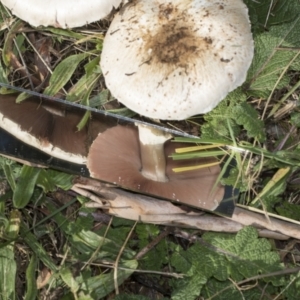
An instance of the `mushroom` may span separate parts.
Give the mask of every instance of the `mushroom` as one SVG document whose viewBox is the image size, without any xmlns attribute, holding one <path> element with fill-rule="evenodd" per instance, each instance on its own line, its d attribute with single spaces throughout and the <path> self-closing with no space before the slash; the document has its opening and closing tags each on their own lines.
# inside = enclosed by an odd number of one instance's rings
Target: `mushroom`
<svg viewBox="0 0 300 300">
<path fill-rule="evenodd" d="M 15 103 L 17 95 L 0 95 L 0 127 L 25 143 L 42 151 L 54 157 L 77 164 L 85 164 L 89 146 L 96 136 L 113 124 L 111 120 L 104 117 L 94 115 L 85 127 L 79 131 L 77 126 L 86 112 L 73 107 L 67 107 L 62 104 L 51 101 L 43 100 L 37 97 L 31 97 L 19 104 Z"/>
<path fill-rule="evenodd" d="M 253 57 L 253 42 L 247 8 L 242 0 L 181 0 L 167 1 L 163 0 L 151 1 L 137 0 L 130 4 L 114 17 L 104 40 L 101 62 L 101 66 L 105 79 L 106 85 L 117 99 L 132 110 L 147 117 L 158 119 L 172 119 L 181 120 L 197 114 L 207 113 L 215 107 L 226 95 L 244 82 Z"/>
<path fill-rule="evenodd" d="M 163 139 L 156 148 L 153 161 L 150 153 L 152 137 L 149 144 L 143 136 L 146 129 L 146 136 L 151 135 L 151 130 L 143 126 L 138 129 L 133 127 L 118 125 L 106 130 L 95 139 L 90 148 L 88 156 L 87 165 L 91 177 L 104 181 L 111 182 L 127 189 L 141 193 L 160 197 L 176 201 L 207 210 L 215 210 L 223 199 L 225 192 L 224 187 L 219 184 L 215 185 L 221 169 L 218 165 L 211 167 L 207 167 L 197 170 L 178 173 L 173 172 L 171 169 L 182 166 L 187 166 L 187 161 L 174 161 L 168 156 L 176 150 L 174 149 L 183 145 L 169 141 L 163 142 Z M 213 158 L 205 158 L 203 159 L 193 159 L 188 163 L 191 165 L 208 163 L 217 161 Z M 160 146 L 163 145 L 163 154 Z M 156 129 L 153 134 L 157 134 Z M 169 138 L 168 135 L 165 140 Z"/>
<path fill-rule="evenodd" d="M 142 165 L 141 173 L 145 178 L 156 181 L 163 182 L 167 182 L 168 180 L 166 173 L 166 162 L 164 150 L 164 143 L 172 137 L 172 135 L 152 127 L 145 125 L 139 124 L 135 124 L 138 126 L 139 138 L 140 154 Z"/>
<path fill-rule="evenodd" d="M 123 0 L 76 0 L 76 3 L 72 0 L 50 0 L 46 1 L 36 0 L 24 0 L 20 1 L 12 0 L 1 0 L 1 2 L 11 10 L 13 14 L 24 20 L 34 26 L 51 26 L 63 28 L 69 28 L 81 26 L 101 19 L 107 16 L 112 11 L 113 7 L 117 8 Z"/>
</svg>

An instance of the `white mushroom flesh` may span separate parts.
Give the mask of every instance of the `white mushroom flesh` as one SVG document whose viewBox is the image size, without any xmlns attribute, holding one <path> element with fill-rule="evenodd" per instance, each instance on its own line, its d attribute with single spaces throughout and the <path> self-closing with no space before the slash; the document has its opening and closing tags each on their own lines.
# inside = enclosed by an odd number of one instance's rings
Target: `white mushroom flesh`
<svg viewBox="0 0 300 300">
<path fill-rule="evenodd" d="M 170 181 L 166 175 L 166 159 L 164 149 L 164 143 L 172 137 L 172 135 L 161 131 L 152 127 L 145 125 L 138 124 L 141 161 L 142 166 L 141 173 L 143 176 L 151 180 L 162 182 Z"/>
</svg>

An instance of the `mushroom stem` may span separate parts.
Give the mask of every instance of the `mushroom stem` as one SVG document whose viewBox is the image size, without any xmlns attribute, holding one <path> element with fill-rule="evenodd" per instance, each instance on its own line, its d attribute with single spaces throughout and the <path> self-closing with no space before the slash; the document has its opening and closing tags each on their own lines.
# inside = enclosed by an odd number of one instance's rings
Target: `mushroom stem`
<svg viewBox="0 0 300 300">
<path fill-rule="evenodd" d="M 142 165 L 141 174 L 145 177 L 149 179 L 154 181 L 165 182 L 170 181 L 166 175 L 166 160 L 164 150 L 164 144 L 168 139 L 172 138 L 172 135 L 161 131 L 157 129 L 144 125 L 138 125 L 139 130 L 139 134 L 140 152 Z"/>
</svg>

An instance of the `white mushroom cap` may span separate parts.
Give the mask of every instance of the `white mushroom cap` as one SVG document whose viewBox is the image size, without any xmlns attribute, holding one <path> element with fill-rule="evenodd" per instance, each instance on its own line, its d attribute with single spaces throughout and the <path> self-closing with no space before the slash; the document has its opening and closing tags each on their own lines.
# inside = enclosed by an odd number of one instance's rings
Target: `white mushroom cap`
<svg viewBox="0 0 300 300">
<path fill-rule="evenodd" d="M 81 26 L 101 19 L 107 16 L 112 11 L 113 7 L 118 7 L 122 0 L 46 0 L 48 1 L 40 0 L 1 0 L 1 2 L 11 10 L 13 14 L 24 20 L 34 26 L 51 26 L 63 28 L 69 28 Z"/>
<path fill-rule="evenodd" d="M 125 9 L 115 17 L 105 37 L 102 54 L 101 65 L 107 86 L 119 101 L 134 111 L 145 116 L 158 119 L 176 119 L 181 120 L 196 114 L 205 113 L 211 110 L 231 91 L 242 84 L 245 80 L 253 55 L 253 42 L 247 8 L 241 0 L 150 0 L 144 1 L 138 0 Z"/>
</svg>

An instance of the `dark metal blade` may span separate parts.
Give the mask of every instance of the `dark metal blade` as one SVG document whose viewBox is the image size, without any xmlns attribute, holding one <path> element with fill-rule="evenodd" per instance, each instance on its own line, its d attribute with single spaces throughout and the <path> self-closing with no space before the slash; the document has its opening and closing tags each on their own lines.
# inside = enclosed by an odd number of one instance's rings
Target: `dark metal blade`
<svg viewBox="0 0 300 300">
<path fill-rule="evenodd" d="M 89 121 L 89 125 L 95 132 L 91 134 L 89 129 L 87 132 L 88 138 L 92 141 L 100 131 L 107 127 L 109 128 L 118 125 L 123 125 L 135 127 L 137 122 L 138 123 L 154 127 L 162 131 L 170 133 L 176 136 L 198 138 L 196 137 L 179 131 L 149 123 L 126 117 L 117 115 L 104 111 L 69 102 L 64 100 L 58 99 L 18 88 L 19 91 L 25 92 L 31 95 L 38 96 L 37 100 L 46 105 L 55 102 L 55 106 L 74 115 L 83 116 L 87 111 L 91 111 L 91 117 Z M 41 165 L 73 174 L 89 177 L 89 172 L 85 164 L 78 164 L 56 158 L 37 149 L 27 145 L 1 129 L 0 132 L 0 153 L 4 155 L 27 161 L 34 164 Z M 238 191 L 229 186 L 224 186 L 224 197 L 219 206 L 213 211 L 227 216 L 231 216 L 234 209 L 235 202 L 238 196 Z M 1 86 L 10 87 L 9 85 L 0 84 Z M 159 193 L 152 196 L 160 197 Z M 173 199 L 166 198 L 169 200 L 174 201 Z M 126 186 L 120 186 L 126 189 Z M 227 168 L 228 173 L 230 168 Z M 196 204 L 195 207 L 199 208 Z"/>
</svg>

